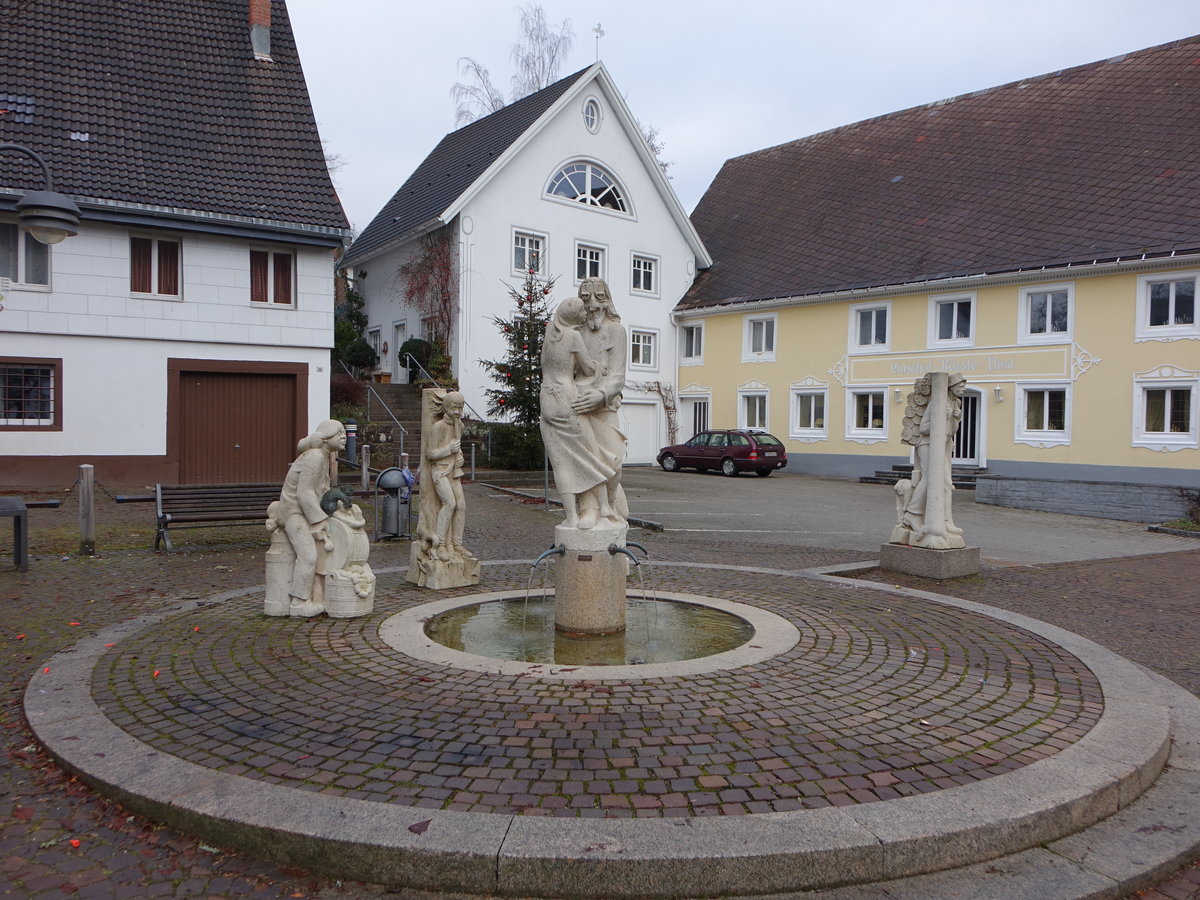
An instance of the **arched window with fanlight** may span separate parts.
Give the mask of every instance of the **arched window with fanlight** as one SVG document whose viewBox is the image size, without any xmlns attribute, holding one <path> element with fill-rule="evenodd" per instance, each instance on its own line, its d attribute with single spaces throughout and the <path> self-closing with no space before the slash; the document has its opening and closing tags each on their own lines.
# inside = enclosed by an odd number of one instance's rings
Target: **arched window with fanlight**
<svg viewBox="0 0 1200 900">
<path fill-rule="evenodd" d="M 589 162 L 577 161 L 564 166 L 550 181 L 546 193 L 552 197 L 625 213 L 629 212 L 626 201 L 616 179 L 601 167 Z"/>
</svg>

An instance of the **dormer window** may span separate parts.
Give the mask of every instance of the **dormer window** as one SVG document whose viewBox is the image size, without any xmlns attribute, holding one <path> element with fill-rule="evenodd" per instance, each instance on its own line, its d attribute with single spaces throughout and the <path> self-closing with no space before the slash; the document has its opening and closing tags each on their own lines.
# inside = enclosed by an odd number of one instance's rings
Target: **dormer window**
<svg viewBox="0 0 1200 900">
<path fill-rule="evenodd" d="M 546 192 L 549 196 L 569 201 L 573 201 L 624 213 L 628 212 L 627 205 L 614 177 L 603 169 L 591 163 L 581 161 L 568 164 L 559 171 L 551 180 Z"/>
</svg>

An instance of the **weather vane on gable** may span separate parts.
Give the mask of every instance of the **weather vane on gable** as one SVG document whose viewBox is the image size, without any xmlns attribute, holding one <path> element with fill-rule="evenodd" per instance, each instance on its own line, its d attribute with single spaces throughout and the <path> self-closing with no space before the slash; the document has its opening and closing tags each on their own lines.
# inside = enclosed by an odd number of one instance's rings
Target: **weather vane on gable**
<svg viewBox="0 0 1200 900">
<path fill-rule="evenodd" d="M 599 55 L 599 42 L 600 38 L 604 37 L 605 33 L 602 27 L 602 24 L 598 22 L 593 28 L 592 30 L 596 36 L 596 61 L 598 61 Z"/>
</svg>

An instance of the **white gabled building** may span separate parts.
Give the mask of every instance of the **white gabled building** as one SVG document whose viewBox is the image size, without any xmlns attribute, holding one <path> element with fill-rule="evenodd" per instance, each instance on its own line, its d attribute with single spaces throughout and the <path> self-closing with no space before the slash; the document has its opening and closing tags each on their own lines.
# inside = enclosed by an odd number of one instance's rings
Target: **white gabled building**
<svg viewBox="0 0 1200 900">
<path fill-rule="evenodd" d="M 400 268 L 420 251 L 422 237 L 445 229 L 453 251 L 457 314 L 448 343 L 456 376 L 469 404 L 482 416 L 486 409 L 484 390 L 492 385 L 479 360 L 502 358 L 506 346 L 492 319 L 512 311 L 505 284 L 521 285 L 526 265 L 534 262 L 543 276 L 557 277 L 552 302 L 570 297 L 583 277 L 597 274 L 607 280 L 620 316 L 630 335 L 629 382 L 675 383 L 677 349 L 670 314 L 700 269 L 710 265 L 708 254 L 604 66 L 600 62 L 445 136 L 357 239 L 343 259 L 366 302 L 368 337 L 379 351 L 379 379 L 403 380 L 407 375 L 395 352 L 407 337 L 427 337 L 429 323 L 404 302 Z M 623 417 L 629 442 L 628 463 L 650 463 L 667 436 L 662 400 L 655 392 L 629 388 L 625 394 Z"/>
<path fill-rule="evenodd" d="M 350 233 L 327 169 L 284 3 L 267 0 L 167 0 L 123 8 L 84 0 L 28 5 L 0 31 L 0 55 L 6 75 L 0 98 L 0 142 L 28 147 L 47 161 L 57 190 L 73 199 L 83 212 L 78 234 L 48 248 L 19 229 L 14 203 L 27 192 L 43 188 L 43 175 L 30 157 L 8 148 L 0 158 L 0 486 L 72 484 L 81 463 L 94 464 L 100 481 L 135 484 L 281 481 L 300 437 L 328 415 L 334 255 Z"/>
</svg>

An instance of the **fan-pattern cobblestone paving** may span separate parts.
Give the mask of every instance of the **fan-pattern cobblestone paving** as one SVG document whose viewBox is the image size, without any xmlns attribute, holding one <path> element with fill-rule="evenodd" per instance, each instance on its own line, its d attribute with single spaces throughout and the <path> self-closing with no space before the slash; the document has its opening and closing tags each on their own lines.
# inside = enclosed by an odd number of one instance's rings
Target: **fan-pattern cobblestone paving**
<svg viewBox="0 0 1200 900">
<path fill-rule="evenodd" d="M 230 537 L 202 531 L 182 534 L 181 551 L 170 555 L 149 553 L 148 507 L 105 505 L 101 511 L 102 541 L 128 533 L 127 550 L 108 551 L 93 559 L 45 551 L 53 536 L 71 531 L 75 511 L 68 500 L 60 511 L 38 510 L 31 514 L 32 568 L 21 574 L 0 558 L 0 600 L 6 612 L 0 627 L 0 666 L 5 686 L 0 711 L 0 748 L 7 763 L 0 768 L 0 896 L 26 898 L 94 897 L 392 897 L 424 900 L 425 895 L 373 885 L 345 884 L 250 858 L 229 847 L 213 847 L 129 813 L 61 772 L 38 748 L 23 718 L 20 700 L 31 675 L 54 654 L 99 628 L 141 615 L 172 610 L 182 601 L 261 583 L 263 538 L 243 528 Z M 946 586 L 914 579 L 912 585 L 1010 609 L 1057 623 L 1161 672 L 1196 692 L 1200 687 L 1195 650 L 1200 641 L 1194 586 L 1200 582 L 1200 551 L 1079 563 L 985 570 L 980 577 Z M 548 517 L 537 508 L 472 489 L 468 544 L 481 558 L 525 560 L 544 548 Z M 659 534 L 641 536 L 658 559 L 800 568 L 871 558 L 869 553 L 758 545 L 720 538 L 699 543 Z M 254 598 L 228 603 L 229 617 L 207 608 L 182 617 L 177 647 L 197 648 L 227 628 L 231 645 L 238 613 L 253 618 Z M 1194 865 L 1140 895 L 1146 900 L 1194 900 L 1200 896 L 1200 867 Z M 371 562 L 380 569 L 405 563 L 406 543 L 375 545 Z M 265 648 L 279 649 L 280 633 L 256 647 L 274 678 L 287 680 L 289 658 L 275 660 Z M 333 784 L 303 783 L 292 771 L 301 760 L 285 760 L 290 769 L 261 777 L 285 779 L 308 790 L 324 790 Z M 713 576 L 689 570 L 687 590 L 713 594 Z M 578 690 L 581 710 L 609 695 L 591 687 Z M 495 726 L 499 729 L 547 728 L 544 720 L 529 718 Z M 152 674 L 139 669 L 128 680 L 148 679 L 147 698 L 160 693 Z M 409 687 L 432 692 L 436 685 L 416 673 Z M 197 657 L 176 651 L 175 665 L 201 666 Z M 304 623 L 287 623 L 279 632 L 305 633 Z M 1065 732 L 1083 725 L 1086 706 L 1073 725 L 1055 723 Z M 0 523 L 0 547 L 8 547 L 12 535 Z M 136 666 L 125 645 L 113 656 Z M 930 738 L 939 725 L 920 726 L 919 736 Z M 712 785 L 708 791 L 749 789 Z"/>
</svg>

